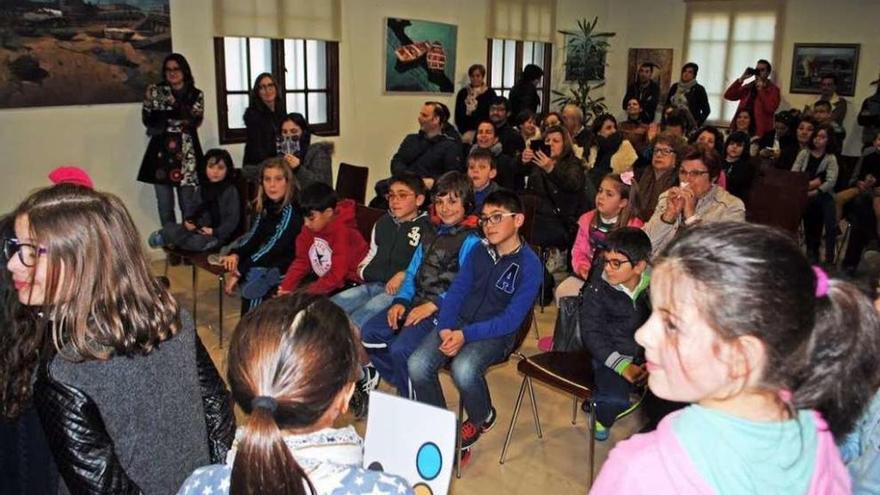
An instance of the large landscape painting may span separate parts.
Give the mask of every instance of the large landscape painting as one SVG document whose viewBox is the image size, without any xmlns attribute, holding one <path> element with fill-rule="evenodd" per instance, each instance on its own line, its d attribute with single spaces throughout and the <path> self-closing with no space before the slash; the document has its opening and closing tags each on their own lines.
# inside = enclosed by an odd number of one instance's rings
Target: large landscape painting
<svg viewBox="0 0 880 495">
<path fill-rule="evenodd" d="M 0 108 L 142 102 L 147 84 L 160 81 L 162 60 L 171 50 L 169 0 L 0 0 Z"/>
</svg>

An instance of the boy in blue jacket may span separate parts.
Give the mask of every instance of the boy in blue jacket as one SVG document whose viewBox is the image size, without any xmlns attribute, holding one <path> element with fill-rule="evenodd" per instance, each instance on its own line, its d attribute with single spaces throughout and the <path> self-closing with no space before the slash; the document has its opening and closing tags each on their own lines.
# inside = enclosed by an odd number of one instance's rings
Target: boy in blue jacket
<svg viewBox="0 0 880 495">
<path fill-rule="evenodd" d="M 490 194 L 485 200 L 480 221 L 485 238 L 482 245 L 473 249 L 447 292 L 434 330 L 426 336 L 408 361 L 409 374 L 417 401 L 445 408 L 446 404 L 438 378 L 438 371 L 450 360 L 453 380 L 460 392 L 468 418 L 461 426 L 462 449 L 469 449 L 482 434 L 493 427 L 496 419 L 484 374 L 489 366 L 505 358 L 512 350 L 518 329 L 533 306 L 539 290 L 543 269 L 538 257 L 518 234 L 524 220 L 522 201 L 515 193 L 501 190 Z"/>
<path fill-rule="evenodd" d="M 597 422 L 594 435 L 597 440 L 606 440 L 615 420 L 632 411 L 636 407 L 630 404 L 630 393 L 635 385 L 643 385 L 647 375 L 644 363 L 644 349 L 635 341 L 634 334 L 647 320 L 651 313 L 649 291 L 650 275 L 648 264 L 652 249 L 650 239 L 643 230 L 632 227 L 625 227 L 613 231 L 608 235 L 603 255 L 605 263 L 601 278 L 585 288 L 582 298 L 580 314 L 580 327 L 585 344 L 593 358 L 592 363 L 596 386 L 596 414 Z"/>
</svg>

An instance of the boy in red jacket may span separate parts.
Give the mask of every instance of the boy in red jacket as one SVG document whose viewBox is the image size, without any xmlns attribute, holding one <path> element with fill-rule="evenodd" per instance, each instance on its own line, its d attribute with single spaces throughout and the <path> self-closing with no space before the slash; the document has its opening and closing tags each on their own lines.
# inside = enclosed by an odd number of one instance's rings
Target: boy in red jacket
<svg viewBox="0 0 880 495">
<path fill-rule="evenodd" d="M 304 287 L 306 291 L 313 294 L 331 294 L 344 287 L 346 282 L 361 282 L 357 267 L 370 248 L 357 229 L 355 217 L 356 207 L 354 201 L 348 199 L 339 201 L 335 192 L 329 185 L 322 183 L 313 183 L 302 192 L 300 199 L 300 210 L 305 222 L 305 227 L 296 238 L 295 246 L 296 254 L 294 261 L 290 265 L 278 291 L 279 295 L 291 292 L 298 288 L 308 275 L 313 274 L 318 278 Z"/>
</svg>

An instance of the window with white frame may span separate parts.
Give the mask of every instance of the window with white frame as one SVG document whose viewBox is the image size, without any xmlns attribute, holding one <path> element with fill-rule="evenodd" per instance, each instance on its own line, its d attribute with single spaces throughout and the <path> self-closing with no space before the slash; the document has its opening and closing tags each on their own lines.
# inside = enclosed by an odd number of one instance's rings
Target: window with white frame
<svg viewBox="0 0 880 495">
<path fill-rule="evenodd" d="M 488 85 L 500 96 L 509 97 L 509 93 L 525 66 L 531 64 L 538 65 L 544 72 L 544 76 L 537 88 L 540 99 L 538 113 L 543 113 L 547 111 L 550 86 L 550 72 L 552 51 L 550 43 L 499 39 L 489 39 L 488 44 Z"/>
<path fill-rule="evenodd" d="M 706 89 L 711 110 L 709 121 L 723 124 L 731 120 L 739 102 L 724 101 L 723 94 L 727 87 L 749 67 L 754 67 L 758 59 L 767 59 L 773 64 L 774 54 L 778 53 L 776 49 L 776 32 L 778 12 L 774 7 L 745 6 L 736 2 L 726 2 L 722 5 L 708 5 L 703 8 L 689 6 L 689 28 L 685 51 L 686 56 L 684 62 L 693 62 L 699 65 L 698 80 Z M 774 65 L 774 71 L 771 75 L 772 80 L 777 81 Z"/>
<path fill-rule="evenodd" d="M 339 131 L 338 92 L 338 43 L 316 40 L 290 39 L 274 39 L 250 37 L 217 37 L 215 41 L 215 58 L 217 78 L 218 110 L 221 144 L 243 142 L 245 138 L 245 128 L 243 116 L 249 102 L 249 92 L 256 76 L 264 72 L 272 74 L 277 84 L 286 112 L 298 112 L 304 115 L 315 133 L 321 135 L 337 135 Z"/>
</svg>

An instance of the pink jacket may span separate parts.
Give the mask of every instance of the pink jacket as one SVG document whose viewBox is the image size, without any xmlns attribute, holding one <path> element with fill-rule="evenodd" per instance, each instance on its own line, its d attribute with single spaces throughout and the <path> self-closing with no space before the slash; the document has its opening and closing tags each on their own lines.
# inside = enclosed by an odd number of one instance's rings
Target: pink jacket
<svg viewBox="0 0 880 495">
<path fill-rule="evenodd" d="M 572 250 L 572 266 L 576 273 L 581 273 L 581 269 L 589 270 L 592 264 L 593 250 L 590 240 L 590 225 L 597 212 L 596 208 L 580 216 L 578 223 L 579 227 Z M 628 224 L 629 227 L 643 228 L 644 223 L 640 218 L 633 217 Z"/>
<path fill-rule="evenodd" d="M 702 495 L 715 493 L 713 489 L 702 477 L 674 433 L 672 423 L 681 410 L 669 415 L 660 422 L 656 431 L 645 434 L 638 434 L 619 444 L 612 450 L 590 492 L 591 495 L 620 494 L 634 495 L 649 494 Z M 815 412 L 818 440 L 814 472 L 807 495 L 834 495 L 851 493 L 849 475 L 840 458 L 838 450 L 824 420 Z"/>
</svg>

